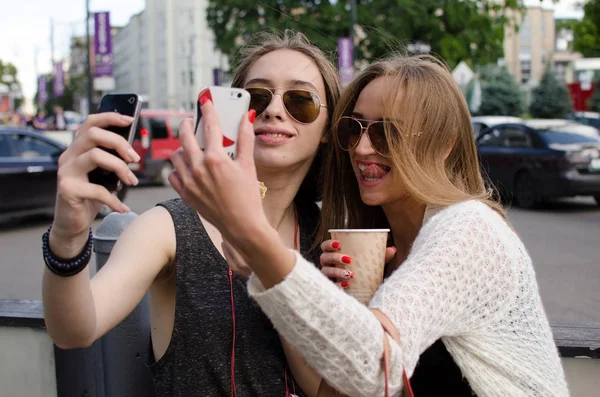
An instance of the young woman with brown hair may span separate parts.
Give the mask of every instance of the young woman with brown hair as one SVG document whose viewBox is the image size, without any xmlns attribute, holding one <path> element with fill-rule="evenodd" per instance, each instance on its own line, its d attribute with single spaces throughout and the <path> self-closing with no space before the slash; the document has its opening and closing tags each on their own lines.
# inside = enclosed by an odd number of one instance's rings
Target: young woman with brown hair
<svg viewBox="0 0 600 397">
<path fill-rule="evenodd" d="M 44 238 L 44 259 L 47 265 L 43 281 L 43 298 L 46 323 L 49 333 L 60 348 L 87 347 L 124 319 L 138 304 L 147 291 L 150 295 L 152 350 L 151 361 L 157 396 L 261 396 L 286 397 L 291 394 L 303 395 L 290 375 L 278 333 L 261 310 L 247 295 L 244 277 L 232 273 L 223 255 L 223 237 L 213 225 L 180 199 L 166 201 L 144 213 L 127 228 L 116 244 L 106 265 L 90 280 L 84 269 L 89 261 L 92 222 L 103 203 L 123 212 L 129 210 L 103 187 L 89 183 L 87 173 L 97 167 L 115 171 L 124 183 L 137 184 L 126 163 L 140 160 L 123 138 L 101 129 L 109 125 L 127 126 L 132 120 L 115 114 L 90 115 L 74 141 L 60 158 L 58 192 L 54 223 Z M 255 120 L 252 139 L 256 141 L 253 154 L 259 178 L 269 189 L 262 204 L 280 243 L 308 255 L 313 243 L 319 210 L 315 203 L 318 197 L 317 173 L 321 164 L 320 149 L 330 137 L 333 110 L 341 92 L 337 71 L 321 50 L 309 43 L 304 35 L 287 32 L 281 36 L 262 34 L 244 49 L 233 79 L 233 86 L 247 89 L 251 94 L 251 106 Z M 125 161 L 102 150 L 98 146 L 117 150 Z"/>
<path fill-rule="evenodd" d="M 446 66 L 432 57 L 397 57 L 374 63 L 356 77 L 346 89 L 335 111 L 334 138 L 328 156 L 320 238 L 327 239 L 329 228 L 390 228 L 397 255 L 389 264 L 384 281 L 367 308 L 333 284 L 327 277 L 343 278 L 343 247 L 330 240 L 323 242 L 322 271 L 280 243 L 262 212 L 255 186 L 250 122 L 241 124 L 238 159 L 227 159 L 221 147 L 220 132 L 210 102 L 202 110 L 207 116 L 208 149 L 203 153 L 198 149 L 189 129 L 181 132 L 182 150 L 174 158 L 173 186 L 187 202 L 212 221 L 253 270 L 247 289 L 280 332 L 331 387 L 351 397 L 382 397 L 387 391 L 381 358 L 386 350 L 389 356 L 389 395 L 398 396 L 403 388 L 403 371 L 411 378 L 422 354 L 440 339 L 470 390 L 445 390 L 450 396 L 473 392 L 479 396 L 568 396 L 568 391 L 561 363 L 541 300 L 532 263 L 523 244 L 511 228 L 500 205 L 492 201 L 481 176 L 468 108 L 461 92 Z M 394 336 L 386 338 L 382 325 Z M 439 380 L 433 375 L 428 381 L 434 383 Z"/>
</svg>

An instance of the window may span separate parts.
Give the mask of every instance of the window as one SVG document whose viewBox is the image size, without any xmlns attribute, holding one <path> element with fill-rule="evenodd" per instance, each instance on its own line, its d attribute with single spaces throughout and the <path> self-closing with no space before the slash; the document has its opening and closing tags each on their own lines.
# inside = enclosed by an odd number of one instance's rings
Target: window
<svg viewBox="0 0 600 397">
<path fill-rule="evenodd" d="M 7 140 L 7 135 L 0 135 L 0 158 L 11 157 L 11 151 L 9 145 L 8 138 Z"/>
<path fill-rule="evenodd" d="M 481 147 L 500 147 L 504 146 L 504 135 L 501 129 L 494 128 L 493 130 L 489 131 L 479 139 L 478 144 Z"/>
<path fill-rule="evenodd" d="M 181 73 L 181 78 L 182 86 L 186 86 L 186 73 L 187 72 L 183 71 Z"/>
<path fill-rule="evenodd" d="M 168 138 L 168 132 L 166 124 L 164 120 L 162 119 L 156 118 L 152 118 L 150 121 L 151 132 L 152 134 L 152 139 L 164 139 Z"/>
<path fill-rule="evenodd" d="M 523 43 L 531 43 L 531 21 L 529 16 L 527 15 L 522 23 L 519 28 L 519 33 L 520 41 Z"/>
<path fill-rule="evenodd" d="M 541 33 L 542 37 L 544 36 L 545 32 L 545 19 L 544 15 L 542 15 L 541 22 Z"/>
<path fill-rule="evenodd" d="M 474 133 L 474 136 L 477 137 L 482 131 L 485 127 L 485 125 L 481 123 L 477 122 L 473 122 L 472 125 Z"/>
<path fill-rule="evenodd" d="M 10 135 L 16 151 L 16 156 L 23 158 L 28 158 L 43 157 L 57 155 L 61 152 L 61 148 L 32 136 L 17 134 Z"/>
<path fill-rule="evenodd" d="M 191 69 L 189 73 L 190 81 L 190 86 L 194 87 L 194 71 L 192 70 Z"/>
<path fill-rule="evenodd" d="M 504 132 L 505 146 L 512 148 L 528 148 L 532 147 L 530 138 L 527 132 L 523 129 L 519 127 L 505 127 Z"/>
<path fill-rule="evenodd" d="M 539 132 L 543 140 L 548 144 L 570 144 L 591 143 L 595 144 L 600 143 L 600 137 L 594 128 L 588 126 L 576 125 L 567 125 L 560 128 L 554 128 L 551 130 L 543 130 Z"/>
</svg>

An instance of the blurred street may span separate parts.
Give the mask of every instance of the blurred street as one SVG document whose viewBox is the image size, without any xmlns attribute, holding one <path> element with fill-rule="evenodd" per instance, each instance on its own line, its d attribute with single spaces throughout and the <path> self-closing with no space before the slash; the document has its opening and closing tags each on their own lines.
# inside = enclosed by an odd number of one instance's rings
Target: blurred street
<svg viewBox="0 0 600 397">
<path fill-rule="evenodd" d="M 524 241 L 533 258 L 544 303 L 552 323 L 572 322 L 577 323 L 600 323 L 600 315 L 597 309 L 600 305 L 600 244 L 600 209 L 591 198 L 578 198 L 553 202 L 537 210 L 510 209 L 509 216 L 517 231 Z M 0 278 L 0 299 L 41 299 L 41 277 L 44 266 L 40 255 L 40 239 L 50 222 L 49 218 L 40 217 L 0 225 L 0 249 L 1 255 Z M 178 196 L 171 188 L 149 186 L 142 186 L 129 191 L 126 202 L 138 215 L 163 200 Z M 95 229 L 101 222 L 96 221 Z"/>
</svg>

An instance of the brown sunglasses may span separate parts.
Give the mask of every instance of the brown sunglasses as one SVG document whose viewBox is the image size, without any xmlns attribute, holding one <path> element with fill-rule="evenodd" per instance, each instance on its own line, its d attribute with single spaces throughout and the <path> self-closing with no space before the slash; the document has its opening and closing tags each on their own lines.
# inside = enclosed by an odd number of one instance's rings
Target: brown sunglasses
<svg viewBox="0 0 600 397">
<path fill-rule="evenodd" d="M 349 151 L 357 146 L 364 132 L 366 131 L 371 145 L 376 152 L 382 156 L 389 157 L 389 145 L 385 133 L 385 125 L 388 124 L 396 132 L 396 128 L 392 122 L 380 120 L 375 121 L 359 119 L 347 116 L 342 116 L 338 122 L 335 135 L 340 148 L 345 151 Z"/>
<path fill-rule="evenodd" d="M 327 106 L 322 104 L 321 100 L 317 94 L 308 90 L 294 89 L 287 90 L 282 93 L 277 93 L 273 90 L 268 88 L 245 88 L 249 93 L 251 98 L 250 103 L 250 109 L 255 109 L 257 117 L 265 111 L 272 101 L 275 95 L 280 95 L 282 99 L 286 112 L 296 121 L 303 124 L 313 123 L 318 118 L 321 108 L 327 108 Z"/>
</svg>

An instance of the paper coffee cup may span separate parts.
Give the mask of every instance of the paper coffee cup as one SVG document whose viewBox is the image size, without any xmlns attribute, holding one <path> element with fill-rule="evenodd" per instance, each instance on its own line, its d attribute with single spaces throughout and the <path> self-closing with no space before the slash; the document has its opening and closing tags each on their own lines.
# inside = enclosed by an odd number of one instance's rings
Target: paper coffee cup
<svg viewBox="0 0 600 397">
<path fill-rule="evenodd" d="M 383 281 L 385 262 L 385 255 L 389 229 L 330 229 L 329 231 L 333 239 L 341 243 L 341 252 L 351 258 L 351 262 L 342 268 L 352 271 L 355 275 L 353 279 L 345 280 L 350 285 L 344 290 L 348 293 L 353 296 L 363 304 L 367 305 Z"/>
</svg>

